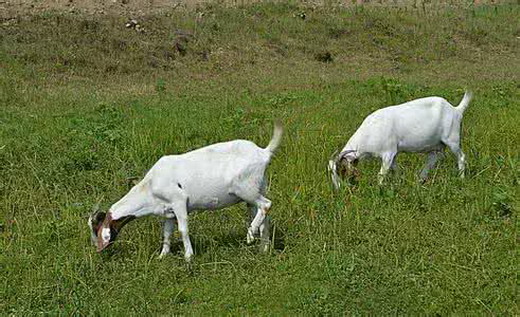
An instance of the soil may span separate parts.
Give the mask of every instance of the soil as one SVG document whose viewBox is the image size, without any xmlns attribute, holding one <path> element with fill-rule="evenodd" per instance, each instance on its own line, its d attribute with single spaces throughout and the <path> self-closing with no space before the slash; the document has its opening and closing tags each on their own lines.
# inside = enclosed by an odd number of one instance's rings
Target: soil
<svg viewBox="0 0 520 317">
<path fill-rule="evenodd" d="M 136 17 L 152 13 L 158 13 L 178 9 L 195 9 L 200 6 L 210 2 L 217 2 L 224 5 L 233 6 L 260 1 L 262 0 L 0 0 L 0 19 L 4 21 L 21 16 L 41 13 L 47 11 L 65 11 L 73 13 L 104 14 L 129 16 Z M 419 6 L 423 4 L 432 4 L 427 0 L 393 0 L 389 1 L 381 0 L 346 0 L 337 2 L 341 5 L 357 5 L 362 4 Z M 513 0 L 473 0 L 474 5 L 491 4 L 498 4 L 502 2 L 510 2 Z M 312 5 L 324 4 L 324 0 L 304 0 L 301 4 Z M 456 4 L 457 0 L 439 0 L 438 4 Z"/>
<path fill-rule="evenodd" d="M 29 15 L 49 11 L 64 11 L 72 13 L 77 13 L 98 14 L 102 15 L 107 14 L 114 15 L 137 16 L 164 11 L 170 11 L 174 9 L 191 8 L 195 8 L 199 5 L 203 4 L 207 1 L 193 0 L 184 1 L 174 0 L 0 0 L 0 19 L 5 20 L 24 15 Z"/>
</svg>

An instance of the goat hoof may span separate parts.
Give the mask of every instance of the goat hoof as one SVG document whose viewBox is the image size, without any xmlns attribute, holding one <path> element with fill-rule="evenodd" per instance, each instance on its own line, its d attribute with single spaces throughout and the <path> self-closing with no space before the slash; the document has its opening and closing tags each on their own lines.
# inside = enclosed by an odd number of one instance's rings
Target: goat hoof
<svg viewBox="0 0 520 317">
<path fill-rule="evenodd" d="M 253 232 L 254 231 L 250 228 L 249 227 L 246 238 L 247 242 L 247 244 L 250 244 L 254 242 L 255 238 Z"/>
<path fill-rule="evenodd" d="M 170 249 L 168 245 L 165 245 L 161 250 L 159 257 L 159 259 L 161 259 L 165 257 L 166 255 L 170 253 Z"/>
<path fill-rule="evenodd" d="M 267 253 L 269 250 L 269 244 L 270 246 L 269 242 L 263 242 L 259 247 L 259 251 L 262 253 Z"/>
</svg>

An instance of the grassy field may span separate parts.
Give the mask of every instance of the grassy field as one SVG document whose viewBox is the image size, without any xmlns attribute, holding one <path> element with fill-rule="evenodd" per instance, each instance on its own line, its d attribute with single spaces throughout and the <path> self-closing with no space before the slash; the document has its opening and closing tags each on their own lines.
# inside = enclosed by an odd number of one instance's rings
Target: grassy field
<svg viewBox="0 0 520 317">
<path fill-rule="evenodd" d="M 232 315 L 451 314 L 518 315 L 519 250 L 518 246 L 519 174 L 520 70 L 518 5 L 446 8 L 433 11 L 410 7 L 306 7 L 295 4 L 255 4 L 234 8 L 207 5 L 194 11 L 175 11 L 143 16 L 138 20 L 144 32 L 125 27 L 126 16 L 90 15 L 58 11 L 19 16 L 2 22 L 0 33 L 0 315 L 20 315 L 41 313 L 95 315 L 158 314 Z M 281 118 L 287 130 L 281 148 L 269 167 L 274 243 L 268 255 L 245 243 L 247 213 L 244 206 L 190 215 L 190 233 L 196 254 L 192 266 L 185 265 L 178 235 L 174 235 L 173 255 L 159 261 L 161 224 L 158 218 L 142 218 L 127 225 L 109 252 L 99 255 L 90 243 L 86 218 L 98 201 L 105 210 L 123 195 L 161 155 L 182 152 L 219 141 L 244 138 L 265 146 L 270 139 L 273 119 Z M 388 178 L 384 187 L 377 186 L 378 161 L 364 161 L 359 186 L 333 193 L 325 167 L 330 154 L 342 146 L 367 114 L 376 109 L 422 96 L 438 95 L 457 105 L 468 87 L 476 96 L 465 114 L 462 140 L 468 163 L 466 180 L 458 179 L 454 158 L 449 153 L 423 186 L 416 181 L 425 155 L 400 155 L 401 173 Z"/>
</svg>

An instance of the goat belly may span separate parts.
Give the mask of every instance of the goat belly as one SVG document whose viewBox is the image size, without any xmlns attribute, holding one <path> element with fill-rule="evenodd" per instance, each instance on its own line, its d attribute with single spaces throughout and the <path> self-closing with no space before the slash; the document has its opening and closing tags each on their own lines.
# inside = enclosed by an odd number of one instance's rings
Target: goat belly
<svg viewBox="0 0 520 317">
<path fill-rule="evenodd" d="M 205 210 L 209 209 L 211 210 L 223 208 L 237 203 L 241 200 L 236 196 L 231 194 L 227 193 L 213 193 L 213 195 L 201 195 L 189 196 L 188 205 L 189 210 Z"/>
<path fill-rule="evenodd" d="M 397 148 L 398 152 L 428 152 L 442 149 L 442 144 L 437 140 L 434 141 L 429 139 L 414 138 L 410 140 L 405 139 L 398 142 Z"/>
<path fill-rule="evenodd" d="M 188 206 L 189 210 L 213 210 L 223 208 L 237 203 L 241 200 L 236 197 L 232 195 L 228 195 L 227 197 L 201 197 L 197 200 L 192 202 L 190 199 Z"/>
</svg>

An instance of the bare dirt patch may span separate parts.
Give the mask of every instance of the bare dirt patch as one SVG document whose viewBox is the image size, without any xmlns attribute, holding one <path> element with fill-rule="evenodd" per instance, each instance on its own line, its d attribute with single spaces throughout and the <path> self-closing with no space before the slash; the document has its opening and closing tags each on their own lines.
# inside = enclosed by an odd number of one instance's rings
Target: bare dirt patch
<svg viewBox="0 0 520 317">
<path fill-rule="evenodd" d="M 0 17 L 4 20 L 22 15 L 33 14 L 48 11 L 64 11 L 80 13 L 122 15 L 130 15 L 137 16 L 145 14 L 156 13 L 167 11 L 174 9 L 193 9 L 209 3 L 216 3 L 227 6 L 238 6 L 262 1 L 254 0 L 221 0 L 217 1 L 207 0 L 0 0 Z M 391 1 L 373 0 L 346 0 L 334 2 L 319 0 L 313 1 L 301 1 L 301 6 L 318 6 L 327 5 L 350 6 L 356 5 L 389 6 L 403 6 L 427 9 L 438 6 L 463 6 L 493 4 L 508 3 L 515 2 L 512 0 L 475 0 L 471 1 L 443 0 L 433 2 L 424 0 L 395 0 Z"/>
<path fill-rule="evenodd" d="M 195 7 L 198 3 L 205 3 L 202 1 L 181 1 L 159 0 L 41 0 L 37 1 L 17 0 L 12 1 L 0 1 L 0 14 L 3 18 L 29 14 L 33 14 L 48 11 L 63 11 L 94 14 L 111 14 L 119 15 L 156 13 L 166 10 L 171 10 L 177 8 Z"/>
</svg>

